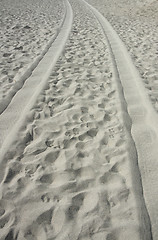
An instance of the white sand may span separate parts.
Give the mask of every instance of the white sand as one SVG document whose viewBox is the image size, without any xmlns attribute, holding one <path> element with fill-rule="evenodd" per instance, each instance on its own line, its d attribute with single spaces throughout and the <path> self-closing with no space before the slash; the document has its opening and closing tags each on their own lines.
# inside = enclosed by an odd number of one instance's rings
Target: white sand
<svg viewBox="0 0 158 240">
<path fill-rule="evenodd" d="M 21 89 L 17 93 L 4 111 L 0 116 L 1 129 L 4 123 L 7 130 L 1 134 L 0 171 L 0 240 L 50 240 L 54 239 L 71 240 L 87 239 L 98 240 L 146 240 L 157 239 L 158 233 L 157 202 L 155 194 L 156 188 L 152 190 L 153 185 L 157 186 L 156 175 L 155 176 L 157 164 L 153 164 L 157 155 L 157 115 L 148 98 L 144 87 L 135 68 L 122 44 L 103 18 L 81 0 L 70 0 L 73 12 L 73 23 L 71 28 L 71 14 L 68 14 L 67 28 L 63 25 L 66 33 L 71 29 L 69 38 L 64 48 L 65 34 L 59 46 L 63 52 L 54 66 L 51 48 L 40 63 Z M 33 7 L 41 6 L 35 19 L 47 22 L 45 28 L 49 33 L 44 41 L 38 34 L 34 18 L 29 20 L 35 37 L 41 42 L 39 52 L 35 50 L 35 55 L 30 51 L 24 65 L 31 64 L 30 59 L 36 57 L 40 52 L 42 48 L 52 37 L 52 33 L 63 20 L 63 15 L 68 5 L 67 1 L 62 2 L 58 1 L 49 2 L 39 1 Z M 134 9 L 133 4 L 129 4 L 125 1 L 118 1 L 119 9 L 115 1 L 107 2 L 108 8 L 104 1 L 87 0 L 106 15 L 110 11 L 108 17 L 121 36 L 125 36 L 125 41 L 129 50 L 134 51 L 134 45 L 128 44 L 130 37 L 125 34 L 129 8 Z M 2 1 L 5 16 L 10 16 L 11 11 L 15 11 L 12 23 L 16 21 L 18 0 L 10 8 Z M 9 85 L 6 81 L 2 81 L 0 94 L 3 101 L 14 85 L 14 81 Z M 8 76 L 14 64 L 20 64 L 21 59 L 25 59 L 23 54 L 22 58 L 15 58 L 10 65 L 3 60 L 1 75 L 3 77 L 3 71 L 6 67 Z M 43 83 L 34 87 L 33 98 L 29 97 L 31 84 L 35 78 Z M 148 53 L 143 50 L 143 55 L 137 52 L 142 65 L 137 68 L 141 72 L 144 68 L 144 55 Z M 28 8 L 35 17 L 28 2 L 23 2 L 18 7 L 24 11 Z M 13 43 L 11 43 L 7 50 L 15 56 L 15 49 L 10 48 Z M 16 120 L 9 109 L 17 109 Z M 26 10 L 22 23 L 28 22 Z M 121 23 L 117 19 L 123 21 L 123 31 L 117 26 Z M 19 96 L 24 96 L 27 95 L 21 105 Z M 38 45 L 32 41 L 27 49 Z M 137 35 L 132 34 L 135 44 L 138 40 Z M 14 104 L 19 101 L 20 111 Z M 45 14 L 42 20 L 40 16 L 41 10 Z M 152 66 L 152 74 L 156 74 L 156 69 Z M 28 39 L 24 39 L 20 44 L 25 44 Z M 145 63 L 149 66 L 153 65 L 151 61 Z M 137 24 L 136 28 L 138 32 L 141 25 Z M 10 40 L 12 40 L 11 32 L 8 32 Z M 54 59 L 59 55 L 54 51 Z M 140 11 L 148 8 L 146 4 Z M 8 122 L 3 120 L 8 115 Z M 152 43 L 152 54 L 155 48 Z M 42 28 L 41 22 L 37 28 Z M 9 55 L 4 58 L 9 60 Z M 14 71 L 13 78 L 17 75 Z M 64 31 L 60 27 L 59 32 Z M 151 28 L 149 34 L 153 34 Z M 44 38 L 45 33 L 41 33 Z"/>
<path fill-rule="evenodd" d="M 126 45 L 135 65 L 137 66 L 147 92 L 156 111 L 158 111 L 158 0 L 145 0 L 147 1 L 136 0 L 132 1 L 128 0 L 98 0 L 100 1 L 92 0 L 87 0 L 89 3 L 94 5 L 108 20 L 112 25 Z"/>
<path fill-rule="evenodd" d="M 53 0 L 53 2 L 49 0 L 44 1 L 22 1 L 18 0 L 14 1 L 8 0 L 2 0 L 0 3 L 0 33 L 1 37 L 0 42 L 1 49 L 0 54 L 0 113 L 2 113 L 18 90 L 22 87 L 26 79 L 31 75 L 32 71 L 37 65 L 45 53 L 48 49 L 50 45 L 51 39 L 53 40 L 55 38 L 58 31 L 58 28 L 62 22 L 64 15 L 64 5 L 62 0 L 61 1 Z"/>
</svg>

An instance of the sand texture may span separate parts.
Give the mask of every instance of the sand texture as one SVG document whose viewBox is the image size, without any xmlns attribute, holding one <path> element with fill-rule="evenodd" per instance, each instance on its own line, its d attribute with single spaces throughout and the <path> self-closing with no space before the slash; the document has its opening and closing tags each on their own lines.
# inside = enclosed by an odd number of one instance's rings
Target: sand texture
<svg viewBox="0 0 158 240">
<path fill-rule="evenodd" d="M 135 48 L 132 44 L 139 41 L 138 32 L 140 22 L 133 23 L 131 19 L 134 14 L 142 19 L 148 14 L 155 19 L 156 15 L 149 13 L 155 11 L 155 2 L 143 4 L 138 1 L 129 4 L 125 1 L 119 0 L 116 6 L 115 1 L 76 0 L 48 1 L 36 1 L 32 6 L 32 1 L 18 0 L 14 2 L 8 1 L 0 1 L 2 16 L 1 20 L 2 44 L 0 71 L 1 80 L 0 95 L 0 206 L 0 240 L 148 240 L 158 240 L 157 173 L 158 116 L 155 103 L 157 95 L 155 86 L 156 80 L 152 82 L 153 89 L 146 88 L 144 73 L 152 66 L 149 78 L 157 75 L 155 56 L 148 58 L 149 51 L 144 50 L 142 42 L 148 44 L 148 39 L 141 38 L 140 50 L 134 54 Z M 150 32 L 151 48 L 155 49 L 155 38 L 152 29 L 148 29 L 142 24 L 142 28 Z M 136 11 L 128 16 L 128 10 L 133 8 L 134 3 L 138 6 Z M 119 32 L 120 37 L 124 38 L 125 46 L 113 28 Z M 125 19 L 129 19 L 129 33 L 125 30 L 128 23 Z M 123 20 L 123 31 L 118 27 Z M 37 65 L 32 65 L 39 55 Z M 130 33 L 133 38 L 129 45 Z M 30 73 L 25 75 L 27 66 Z M 19 84 L 15 84 L 17 75 Z M 16 41 L 22 33 L 23 37 Z M 109 23 L 104 17 L 110 21 L 114 28 Z M 135 56 L 139 56 L 139 62 Z M 154 59 L 155 65 L 151 65 Z M 152 98 L 148 98 L 151 92 Z M 131 29 L 133 25 L 133 36 Z"/>
<path fill-rule="evenodd" d="M 108 20 L 112 25 L 126 45 L 135 65 L 139 71 L 144 85 L 154 108 L 158 112 L 158 0 L 152 0 L 145 1 L 137 0 L 133 1 L 125 0 L 98 0 L 100 1 L 92 0 L 88 0 L 88 2 L 96 7 Z"/>
<path fill-rule="evenodd" d="M 0 55 L 0 112 L 1 114 L 8 105 L 16 93 L 23 85 L 26 79 L 30 76 L 32 72 L 48 49 L 51 41 L 55 38 L 59 27 L 63 20 L 64 14 L 64 5 L 62 0 L 58 1 L 54 0 L 53 1 L 47 0 L 45 2 L 41 1 L 16 1 L 2 0 L 0 3 L 0 44 L 1 48 Z"/>
</svg>

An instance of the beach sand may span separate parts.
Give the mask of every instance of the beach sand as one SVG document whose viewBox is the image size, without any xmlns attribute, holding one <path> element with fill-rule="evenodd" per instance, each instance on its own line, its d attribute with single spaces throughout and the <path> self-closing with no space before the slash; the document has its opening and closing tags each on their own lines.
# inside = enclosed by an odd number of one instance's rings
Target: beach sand
<svg viewBox="0 0 158 240">
<path fill-rule="evenodd" d="M 158 235 L 157 226 L 156 187 L 156 163 L 152 165 L 157 156 L 157 111 L 156 105 L 157 97 L 156 78 L 157 74 L 156 61 L 156 40 L 157 18 L 154 14 L 156 2 L 148 3 L 121 1 L 104 1 L 86 0 L 107 18 L 124 42 L 133 61 L 125 57 L 126 51 L 117 38 L 114 33 L 97 11 L 81 0 L 59 1 L 36 1 L 33 6 L 31 1 L 1 1 L 2 9 L 2 45 L 0 70 L 1 82 L 0 95 L 1 99 L 0 106 L 1 113 L 0 118 L 0 148 L 0 240 L 80 240 L 126 240 L 156 240 Z M 51 45 L 59 43 L 58 35 L 61 31 L 64 35 L 60 40 L 67 43 L 61 47 L 55 45 L 54 49 L 59 48 L 61 57 L 50 67 L 52 59 L 57 55 L 56 51 L 49 53 Z M 28 87 L 31 82 L 35 84 L 32 93 Z M 118 45 L 124 54 L 118 53 Z M 19 76 L 17 88 L 16 81 L 17 74 Z M 152 21 L 153 27 L 147 28 Z M 38 59 L 37 65 L 31 65 Z M 140 28 L 143 33 L 139 38 Z M 19 118 L 14 120 L 14 113 Z M 28 67 L 29 75 L 25 74 Z M 127 77 L 131 80 L 126 84 Z M 19 101 L 19 111 L 16 105 Z M 155 183 L 155 190 L 151 189 Z M 148 83 L 145 79 L 148 74 Z M 149 121 L 152 116 L 153 123 Z M 18 40 L 22 33 L 23 37 Z M 137 81 L 141 83 L 136 86 Z"/>
<path fill-rule="evenodd" d="M 0 44 L 1 48 L 0 55 L 0 112 L 1 114 L 8 105 L 16 93 L 23 85 L 25 81 L 31 74 L 33 70 L 38 64 L 45 53 L 48 49 L 51 41 L 55 38 L 59 27 L 63 20 L 64 14 L 64 4 L 62 0 L 61 1 L 53 0 L 54 1 L 46 0 L 45 2 L 41 1 L 16 1 L 2 0 L 0 3 Z"/>
<path fill-rule="evenodd" d="M 102 0 L 98 1 L 92 0 L 88 0 L 88 2 L 96 7 L 108 20 L 112 25 L 119 35 L 122 40 L 125 44 L 132 58 L 135 65 L 139 71 L 144 85 L 152 103 L 156 111 L 158 111 L 158 39 L 158 1 L 152 0 L 145 1 L 137 0 L 133 1 L 125 0 Z"/>
</svg>

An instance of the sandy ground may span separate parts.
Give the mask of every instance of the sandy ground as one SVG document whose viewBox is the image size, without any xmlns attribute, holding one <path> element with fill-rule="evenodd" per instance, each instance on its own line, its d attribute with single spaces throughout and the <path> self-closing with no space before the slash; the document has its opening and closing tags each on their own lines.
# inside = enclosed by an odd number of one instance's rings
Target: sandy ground
<svg viewBox="0 0 158 240">
<path fill-rule="evenodd" d="M 120 98 L 116 81 L 116 76 L 108 41 L 100 24 L 88 6 L 83 1 L 69 0 L 73 13 L 73 23 L 69 38 L 61 55 L 51 73 L 44 88 L 38 96 L 36 102 L 28 112 L 28 116 L 21 126 L 6 153 L 0 160 L 0 240 L 69 240 L 104 240 L 151 240 L 151 222 L 145 205 L 141 175 L 138 164 L 137 150 L 131 134 L 130 118 L 127 112 L 123 111 L 121 105 L 124 98 Z M 33 6 L 31 1 L 16 2 L 1 1 L 1 32 L 6 33 L 1 36 L 2 55 L 0 67 L 1 81 L 1 88 L 0 93 L 1 99 L 5 99 L 9 92 L 15 85 L 14 80 L 19 72 L 25 72 L 25 68 L 32 64 L 32 60 L 39 55 L 61 23 L 65 9 L 63 1 L 48 1 L 36 1 Z M 142 6 L 142 2 L 135 2 L 130 4 L 125 1 L 103 1 L 87 0 L 94 6 L 110 21 L 126 45 L 140 73 L 153 105 L 156 109 L 157 94 L 156 83 L 157 70 L 156 65 L 156 42 L 157 16 L 155 12 L 156 1 Z M 1 150 L 5 147 L 2 143 Z M 145 19 L 149 13 L 148 20 Z"/>
<path fill-rule="evenodd" d="M 0 54 L 0 113 L 4 110 L 5 106 L 9 103 L 14 95 L 23 85 L 25 81 L 31 73 L 34 68 L 35 68 L 47 49 L 47 45 L 51 38 L 55 37 L 60 24 L 62 21 L 64 14 L 64 6 L 62 1 L 52 0 L 54 1 L 47 0 L 44 2 L 39 0 L 34 2 L 30 1 L 8 1 L 2 0 L 0 3 L 0 45 L 1 49 Z"/>
<path fill-rule="evenodd" d="M 93 0 L 88 0 L 88 2 L 97 8 L 108 20 L 112 25 L 119 35 L 122 40 L 125 44 L 128 50 L 132 57 L 133 61 L 137 67 L 143 81 L 145 87 L 153 105 L 156 111 L 158 111 L 158 39 L 158 1 L 151 0 L 145 1 L 136 0 L 138 1 L 116 0 L 101 0 L 97 1 Z"/>
</svg>

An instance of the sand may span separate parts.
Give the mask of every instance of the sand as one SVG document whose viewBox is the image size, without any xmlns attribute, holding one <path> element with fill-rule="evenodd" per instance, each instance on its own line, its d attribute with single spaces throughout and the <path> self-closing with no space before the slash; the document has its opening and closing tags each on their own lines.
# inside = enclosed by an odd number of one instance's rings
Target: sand
<svg viewBox="0 0 158 240">
<path fill-rule="evenodd" d="M 130 54 L 135 65 L 139 71 L 143 83 L 147 93 L 149 96 L 155 110 L 158 111 L 158 50 L 157 52 L 158 46 L 158 2 L 153 0 L 144 1 L 138 0 L 133 1 L 123 0 L 101 0 L 97 1 L 93 0 L 88 0 L 88 2 L 96 7 L 108 20 L 112 25 L 119 35 L 122 40 L 125 44 Z"/>
<path fill-rule="evenodd" d="M 32 64 L 32 60 L 40 54 L 39 64 L 33 68 L 29 67 L 30 74 L 23 80 L 20 76 L 18 81 L 23 81 L 12 96 L 10 93 L 15 85 L 14 81 L 1 81 L 1 101 L 0 130 L 0 148 L 0 240 L 46 240 L 59 239 L 84 240 L 88 239 L 97 240 L 103 239 L 110 240 L 156 240 L 158 235 L 157 226 L 158 221 L 157 216 L 156 179 L 157 135 L 157 114 L 155 110 L 154 100 L 148 97 L 149 92 L 145 90 L 144 83 L 141 73 L 145 69 L 139 67 L 136 61 L 132 61 L 129 55 L 134 59 L 132 51 L 136 48 L 129 44 L 125 26 L 121 32 L 116 20 L 121 19 L 125 25 L 130 5 L 120 0 L 118 3 L 120 16 L 116 12 L 115 1 L 107 2 L 110 10 L 115 8 L 107 16 L 121 37 L 125 37 L 126 47 L 121 41 L 114 30 L 104 18 L 95 8 L 99 9 L 105 17 L 108 9 L 103 5 L 103 1 L 87 0 L 95 9 L 81 0 L 50 2 L 37 1 L 33 6 L 35 10 L 39 6 L 35 20 L 32 8 L 31 2 L 15 2 L 11 8 L 7 7 L 7 3 L 2 2 L 5 16 L 13 15 L 13 26 L 18 13 L 17 5 L 25 14 L 20 23 L 31 26 L 33 33 L 24 34 L 24 40 L 19 43 L 26 45 L 27 39 L 34 37 L 42 44 L 32 41 L 26 50 L 29 55 L 15 58 L 10 65 L 3 60 L 1 75 L 4 80 L 4 68 L 8 77 L 14 66 L 24 60 L 21 76 L 25 73 L 25 66 Z M 12 48 L 14 39 L 9 31 L 10 44 L 6 50 L 16 56 L 16 51 Z M 136 8 L 139 13 L 135 15 L 140 17 L 140 12 L 144 12 L 148 5 L 142 7 L 141 3 L 136 2 L 140 8 Z M 137 52 L 142 64 L 144 63 L 144 55 L 148 54 L 143 49 L 143 55 Z M 43 29 L 42 22 L 46 22 L 45 31 L 42 35 L 38 33 L 38 29 Z M 32 13 L 29 24 L 26 9 Z M 139 38 L 131 33 L 135 43 Z M 156 70 L 153 65 L 151 74 L 156 74 Z M 47 49 L 46 53 L 41 53 L 43 47 Z M 151 60 L 145 63 L 151 67 Z M 27 49 L 35 49 L 34 54 Z M 156 89 L 150 93 L 154 96 Z M 141 28 L 138 23 L 135 29 Z M 11 58 L 5 55 L 7 61 Z M 122 10 L 122 6 L 129 7 Z M 13 80 L 16 75 L 13 71 Z M 40 18 L 42 10 L 44 15 Z M 153 43 L 152 50 L 156 48 Z M 5 27 L 8 21 L 6 17 Z"/>
<path fill-rule="evenodd" d="M 52 0 L 53 2 L 49 0 L 32 2 L 33 1 L 8 1 L 2 0 L 0 3 L 0 32 L 1 38 L 0 43 L 1 47 L 0 56 L 0 112 L 1 114 L 11 101 L 13 97 L 16 93 L 23 85 L 25 81 L 31 74 L 34 69 L 38 64 L 50 46 L 51 43 L 55 38 L 58 32 L 58 29 L 61 24 L 63 20 L 64 14 L 64 5 L 63 1 Z"/>
</svg>

